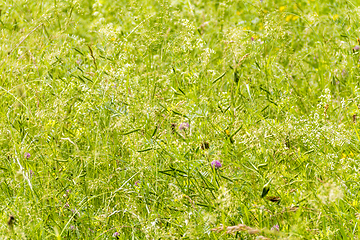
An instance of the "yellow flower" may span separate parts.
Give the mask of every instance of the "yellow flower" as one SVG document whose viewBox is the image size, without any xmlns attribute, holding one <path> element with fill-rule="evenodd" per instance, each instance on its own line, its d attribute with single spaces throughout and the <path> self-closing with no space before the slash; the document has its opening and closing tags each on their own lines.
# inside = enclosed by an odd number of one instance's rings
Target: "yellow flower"
<svg viewBox="0 0 360 240">
<path fill-rule="evenodd" d="M 279 9 L 280 12 L 284 11 L 286 8 L 286 6 L 281 6 Z"/>
<path fill-rule="evenodd" d="M 293 15 L 292 20 L 294 21 L 298 19 L 300 17 L 298 16 Z"/>
<path fill-rule="evenodd" d="M 285 19 L 288 23 L 292 18 L 292 15 L 288 15 L 288 17 L 287 15 Z"/>
<path fill-rule="evenodd" d="M 235 13 L 238 15 L 240 15 L 240 12 L 238 11 Z"/>
<path fill-rule="evenodd" d="M 332 17 L 335 22 L 339 17 L 339 16 L 340 15 L 336 14 Z"/>
</svg>

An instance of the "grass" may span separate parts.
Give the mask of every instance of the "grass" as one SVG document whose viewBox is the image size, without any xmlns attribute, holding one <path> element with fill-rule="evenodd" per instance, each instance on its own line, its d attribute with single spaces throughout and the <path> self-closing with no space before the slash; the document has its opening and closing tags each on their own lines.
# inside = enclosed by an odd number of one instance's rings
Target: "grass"
<svg viewBox="0 0 360 240">
<path fill-rule="evenodd" d="M 160 0 L 156 1 L 94 0 L 5 0 L 0 3 L 0 186 L 1 216 L 0 235 L 5 239 L 359 239 L 359 182 L 360 130 L 358 118 L 360 98 L 359 77 L 360 13 L 359 2 L 338 0 L 314 1 L 249 0 L 239 1 Z"/>
</svg>

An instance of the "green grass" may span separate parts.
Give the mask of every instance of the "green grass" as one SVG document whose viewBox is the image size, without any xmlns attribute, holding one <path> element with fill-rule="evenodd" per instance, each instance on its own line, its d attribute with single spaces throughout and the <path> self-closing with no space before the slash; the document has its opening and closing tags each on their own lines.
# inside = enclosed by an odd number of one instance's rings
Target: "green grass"
<svg viewBox="0 0 360 240">
<path fill-rule="evenodd" d="M 249 0 L 240 1 L 160 0 L 156 1 L 100 0 L 5 0 L 0 3 L 0 185 L 1 218 L 0 233 L 2 239 L 295 239 L 359 239 L 360 128 L 358 119 L 360 102 L 359 70 L 360 2 L 340 0 L 313 1 Z M 220 229 L 241 224 L 232 235 Z M 221 168 L 212 168 L 211 163 L 217 160 L 221 162 Z M 189 128 L 179 129 L 182 123 L 189 123 Z"/>
</svg>

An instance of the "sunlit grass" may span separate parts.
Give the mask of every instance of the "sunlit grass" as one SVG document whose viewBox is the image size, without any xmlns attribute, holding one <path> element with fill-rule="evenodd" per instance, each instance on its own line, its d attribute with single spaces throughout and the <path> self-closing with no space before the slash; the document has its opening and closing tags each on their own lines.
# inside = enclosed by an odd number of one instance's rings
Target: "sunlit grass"
<svg viewBox="0 0 360 240">
<path fill-rule="evenodd" d="M 359 111 L 360 95 L 359 80 L 360 10 L 358 1 L 274 1 L 270 0 L 224 1 L 113 1 L 107 0 L 27 1 L 0 1 L 0 156 L 1 216 L 0 235 L 8 239 L 357 239 L 359 234 Z"/>
</svg>

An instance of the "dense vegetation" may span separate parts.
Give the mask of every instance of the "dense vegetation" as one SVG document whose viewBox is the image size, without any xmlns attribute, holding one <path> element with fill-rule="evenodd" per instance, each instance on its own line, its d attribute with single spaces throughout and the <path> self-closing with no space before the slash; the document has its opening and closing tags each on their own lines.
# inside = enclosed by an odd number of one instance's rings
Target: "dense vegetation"
<svg viewBox="0 0 360 240">
<path fill-rule="evenodd" d="M 8 239 L 357 239 L 359 234 L 360 148 L 359 122 L 360 92 L 359 84 L 360 71 L 360 10 L 358 1 L 342 0 L 307 1 L 263 0 L 224 1 L 172 0 L 142 1 L 126 0 L 4 0 L 0 2 L 0 181 L 1 220 L 0 235 Z"/>
</svg>

